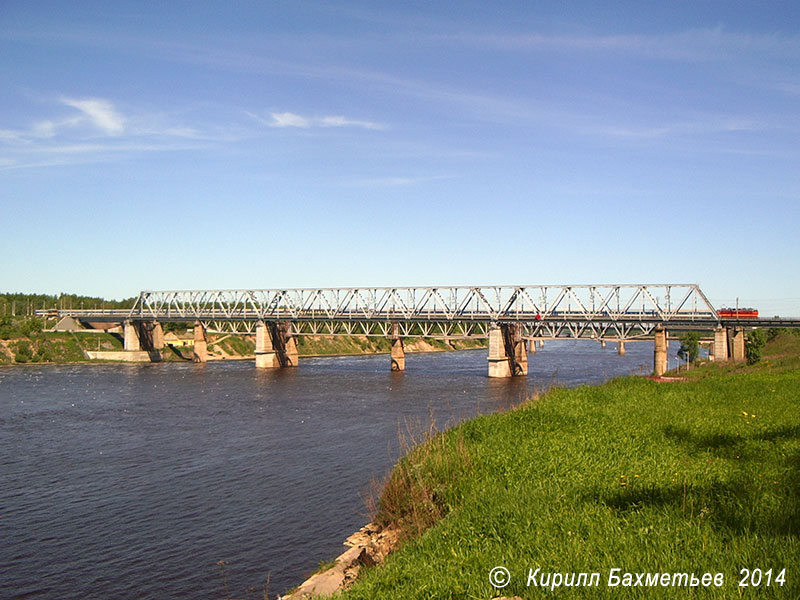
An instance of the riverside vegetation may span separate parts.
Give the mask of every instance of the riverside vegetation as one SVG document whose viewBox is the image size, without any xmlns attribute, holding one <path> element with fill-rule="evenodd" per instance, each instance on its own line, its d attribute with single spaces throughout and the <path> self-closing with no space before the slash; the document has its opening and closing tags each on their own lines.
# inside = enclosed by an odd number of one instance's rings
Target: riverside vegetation
<svg viewBox="0 0 800 600">
<path fill-rule="evenodd" d="M 62 363 L 89 362 L 85 351 L 119 351 L 123 349 L 122 335 L 95 331 L 55 332 L 43 330 L 47 325 L 44 319 L 32 317 L 20 317 L 0 316 L 0 365 L 32 363 Z M 370 338 L 363 336 L 299 336 L 297 344 L 300 356 L 388 353 L 391 348 L 391 341 L 384 338 Z M 255 341 L 253 336 L 210 334 L 208 338 L 208 350 L 213 358 L 226 359 L 254 358 Z M 406 348 L 408 352 L 458 350 L 485 346 L 487 340 L 452 340 L 448 342 L 434 339 L 413 338 L 406 341 Z M 192 358 L 192 347 L 164 347 L 161 354 L 164 361 L 186 361 Z M 166 323 L 165 332 L 185 333 L 187 325 Z"/>
<path fill-rule="evenodd" d="M 501 596 L 587 598 L 684 598 L 695 594 L 720 599 L 757 593 L 759 598 L 799 598 L 800 590 L 800 336 L 774 331 L 758 364 L 710 364 L 691 370 L 685 382 L 661 383 L 644 378 L 621 378 L 600 386 L 552 390 L 508 412 L 478 417 L 441 434 L 432 432 L 400 461 L 390 475 L 375 506 L 377 523 L 402 529 L 405 541 L 383 566 L 367 570 L 342 597 L 348 599 L 457 599 Z M 608 586 L 611 568 L 623 573 L 723 573 L 723 584 L 693 591 L 680 587 Z M 529 569 L 540 574 L 600 573 L 598 586 L 543 589 L 528 585 Z M 489 570 L 502 565 L 510 571 L 510 584 L 500 591 L 489 584 Z"/>
</svg>

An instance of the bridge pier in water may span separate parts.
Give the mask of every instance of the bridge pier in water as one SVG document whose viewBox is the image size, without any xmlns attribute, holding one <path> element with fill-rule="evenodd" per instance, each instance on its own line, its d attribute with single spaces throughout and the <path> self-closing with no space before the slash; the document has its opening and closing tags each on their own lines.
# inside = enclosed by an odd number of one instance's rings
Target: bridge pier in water
<svg viewBox="0 0 800 600">
<path fill-rule="evenodd" d="M 624 356 L 626 352 L 625 344 L 625 340 L 619 340 L 618 343 L 618 348 L 617 348 L 619 357 L 620 356 Z"/>
<path fill-rule="evenodd" d="M 405 369 L 405 355 L 403 339 L 399 334 L 399 324 L 393 322 L 392 327 L 391 350 L 391 371 L 395 372 L 404 371 Z"/>
<path fill-rule="evenodd" d="M 128 354 L 120 360 L 139 362 L 149 360 L 153 362 L 158 362 L 162 360 L 161 351 L 164 346 L 163 330 L 160 323 L 156 321 L 136 320 L 124 320 L 123 325 L 123 351 Z"/>
<path fill-rule="evenodd" d="M 141 347 L 139 333 L 135 323 L 129 319 L 123 322 L 123 350 L 129 352 L 136 352 L 141 350 Z"/>
<path fill-rule="evenodd" d="M 270 329 L 266 323 L 259 321 L 256 326 L 255 366 L 258 368 L 276 368 L 280 367 L 272 342 Z"/>
<path fill-rule="evenodd" d="M 255 364 L 257 368 L 277 368 L 296 367 L 298 363 L 298 351 L 295 337 L 291 331 L 291 322 L 279 323 L 259 321 L 256 326 Z"/>
<path fill-rule="evenodd" d="M 667 333 L 665 329 L 659 326 L 655 329 L 654 350 L 654 367 L 653 374 L 656 376 L 661 376 L 667 371 Z"/>
<path fill-rule="evenodd" d="M 489 354 L 488 359 L 489 363 L 488 376 L 494 378 L 503 378 L 515 376 L 527 375 L 528 369 L 526 346 L 526 341 L 519 336 L 519 325 L 502 323 L 499 327 L 492 327 L 489 332 Z"/>
<path fill-rule="evenodd" d="M 158 321 L 154 321 L 152 325 L 152 344 L 154 350 L 163 350 L 165 345 L 163 327 Z"/>
<path fill-rule="evenodd" d="M 205 363 L 208 359 L 208 355 L 206 329 L 200 321 L 195 321 L 194 326 L 193 335 L 194 339 L 193 356 L 193 362 L 200 363 Z"/>
</svg>

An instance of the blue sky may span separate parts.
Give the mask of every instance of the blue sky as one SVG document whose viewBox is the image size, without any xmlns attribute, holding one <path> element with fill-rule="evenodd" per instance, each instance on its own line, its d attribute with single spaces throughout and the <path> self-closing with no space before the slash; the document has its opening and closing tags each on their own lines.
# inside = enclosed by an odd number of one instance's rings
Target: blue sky
<svg viewBox="0 0 800 600">
<path fill-rule="evenodd" d="M 71 292 L 122 298 L 146 289 L 599 283 L 699 283 L 715 305 L 754 305 L 767 315 L 800 316 L 800 30 L 800 3 L 724 2 L 710 3 L 400 2 L 30 2 L 0 1 L 0 251 L 0 291 Z"/>
</svg>

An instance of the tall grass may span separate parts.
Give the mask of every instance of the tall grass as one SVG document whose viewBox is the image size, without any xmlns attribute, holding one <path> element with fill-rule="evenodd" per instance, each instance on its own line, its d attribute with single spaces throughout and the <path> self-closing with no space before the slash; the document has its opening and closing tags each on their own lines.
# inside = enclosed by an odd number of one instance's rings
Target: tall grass
<svg viewBox="0 0 800 600">
<path fill-rule="evenodd" d="M 529 567 L 547 572 L 601 573 L 601 586 L 561 588 L 546 594 L 567 598 L 683 598 L 700 594 L 705 598 L 728 598 L 757 593 L 759 598 L 800 598 L 800 372 L 777 373 L 761 372 L 668 384 L 627 377 L 602 386 L 552 391 L 512 412 L 475 418 L 444 434 L 431 433 L 422 446 L 413 448 L 392 473 L 378 505 L 378 519 L 402 526 L 410 540 L 381 567 L 369 571 L 344 597 L 351 598 L 490 598 L 497 596 L 541 597 L 544 590 L 526 586 Z M 724 586 L 698 589 L 677 588 L 607 587 L 610 568 L 631 572 L 724 573 Z M 743 569 L 787 569 L 784 586 L 739 588 L 739 571 Z M 489 584 L 488 571 L 501 564 L 511 572 L 511 584 L 500 592 Z"/>
<path fill-rule="evenodd" d="M 406 456 L 382 482 L 373 482 L 371 494 L 366 498 L 367 508 L 374 522 L 381 526 L 399 530 L 401 541 L 417 537 L 448 514 L 457 500 L 450 492 L 453 482 L 470 475 L 472 464 L 462 436 L 447 435 L 438 431 L 435 424 L 435 419 L 431 416 L 428 427 L 423 428 L 419 422 L 406 422 L 404 427 L 398 433 L 400 452 Z M 380 493 L 380 498 L 376 500 L 376 493 Z"/>
</svg>

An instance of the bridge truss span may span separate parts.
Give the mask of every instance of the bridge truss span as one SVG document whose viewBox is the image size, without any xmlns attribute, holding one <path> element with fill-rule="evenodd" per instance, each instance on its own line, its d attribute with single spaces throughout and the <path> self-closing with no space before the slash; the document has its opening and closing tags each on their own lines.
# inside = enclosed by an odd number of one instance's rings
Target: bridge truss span
<svg viewBox="0 0 800 600">
<path fill-rule="evenodd" d="M 757 327 L 800 327 L 799 319 L 723 319 L 696 284 L 602 284 L 592 285 L 455 286 L 142 291 L 131 309 L 36 311 L 40 316 L 72 317 L 93 326 L 94 322 L 120 324 L 124 334 L 124 348 L 135 361 L 139 354 L 160 359 L 165 340 L 162 323 L 193 322 L 193 360 L 204 363 L 208 358 L 207 332 L 254 335 L 256 368 L 297 367 L 298 357 L 297 336 L 366 336 L 391 338 L 391 370 L 405 370 L 404 339 L 416 337 L 443 339 L 483 338 L 488 340 L 489 377 L 509 377 L 528 373 L 527 352 L 535 352 L 534 340 L 567 338 L 599 340 L 604 348 L 606 340 L 616 340 L 618 353 L 624 355 L 626 340 L 654 339 L 654 375 L 662 375 L 667 369 L 668 335 L 683 330 L 713 331 L 711 354 L 715 360 L 745 360 L 745 330 Z"/>
<path fill-rule="evenodd" d="M 167 321 L 200 321 L 217 330 L 252 332 L 256 322 L 292 321 L 297 335 L 351 335 L 390 336 L 392 324 L 398 324 L 404 337 L 487 337 L 490 326 L 513 322 L 524 324 L 522 334 L 526 337 L 627 337 L 648 336 L 658 324 L 680 327 L 709 327 L 719 324 L 719 315 L 696 284 L 607 284 L 603 285 L 478 286 L 333 288 L 165 291 L 142 291 L 128 315 L 129 319 Z"/>
</svg>

